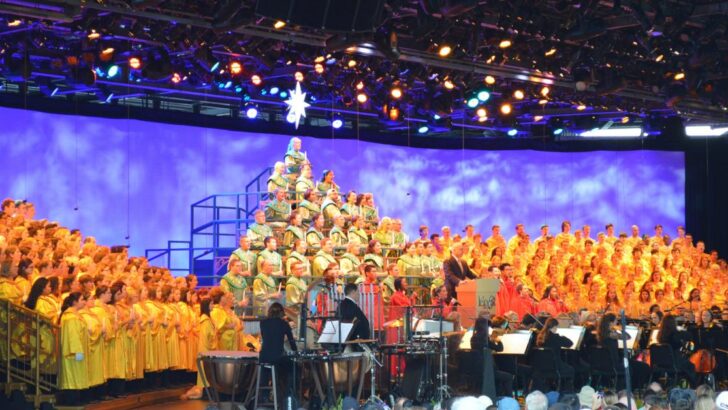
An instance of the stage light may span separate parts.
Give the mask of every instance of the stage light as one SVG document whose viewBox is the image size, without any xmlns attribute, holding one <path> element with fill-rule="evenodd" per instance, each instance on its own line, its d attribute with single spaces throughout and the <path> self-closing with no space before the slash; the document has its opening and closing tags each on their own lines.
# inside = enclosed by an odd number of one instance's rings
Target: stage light
<svg viewBox="0 0 728 410">
<path fill-rule="evenodd" d="M 691 137 L 719 137 L 728 134 L 728 127 L 715 127 L 708 125 L 689 125 L 685 127 L 685 132 L 686 136 Z"/>
<path fill-rule="evenodd" d="M 258 114 L 258 110 L 256 106 L 253 104 L 249 103 L 245 105 L 244 110 L 245 114 L 248 119 L 253 119 L 257 118 Z"/>
<path fill-rule="evenodd" d="M 230 73 L 234 75 L 239 75 L 243 70 L 241 63 L 237 61 L 234 61 L 230 63 Z"/>
<path fill-rule="evenodd" d="M 289 112 L 286 117 L 286 121 L 291 124 L 296 122 L 296 116 L 294 113 L 290 112 Z"/>
<path fill-rule="evenodd" d="M 443 82 L 443 85 L 446 89 L 451 90 L 455 87 L 452 81 L 448 79 Z"/>
<path fill-rule="evenodd" d="M 110 66 L 107 71 L 107 78 L 111 79 L 112 78 L 116 77 L 120 72 L 120 68 L 118 65 L 114 64 Z"/>
<path fill-rule="evenodd" d="M 288 92 L 284 90 L 282 90 L 281 92 L 280 90 L 279 97 L 283 99 L 284 99 L 288 97 Z"/>
<path fill-rule="evenodd" d="M 357 63 L 354 59 L 348 61 L 347 66 L 350 68 L 354 68 L 357 64 Z"/>
<path fill-rule="evenodd" d="M 276 95 L 278 94 L 280 90 L 277 86 L 273 86 L 269 91 L 271 95 Z"/>
<path fill-rule="evenodd" d="M 621 123 L 625 124 L 629 122 L 630 120 L 629 116 L 624 116 L 623 118 L 622 116 Z"/>
<path fill-rule="evenodd" d="M 493 76 L 489 75 L 487 75 L 484 80 L 486 84 L 490 85 L 494 84 L 496 80 L 495 79 Z"/>
<path fill-rule="evenodd" d="M 287 23 L 281 20 L 277 20 L 274 24 L 273 27 L 276 29 L 281 29 L 285 27 Z"/>
<path fill-rule="evenodd" d="M 499 48 L 504 49 L 509 47 L 512 45 L 512 41 L 508 39 L 505 39 L 499 42 Z"/>
<path fill-rule="evenodd" d="M 685 73 L 681 73 L 683 72 L 679 73 L 676 73 L 674 76 L 674 80 L 678 81 L 681 80 L 685 79 Z"/>
<path fill-rule="evenodd" d="M 357 83 L 355 87 L 358 90 L 362 90 L 364 87 L 364 83 L 360 81 L 360 82 Z"/>
<path fill-rule="evenodd" d="M 483 118 L 481 117 L 486 117 L 487 119 L 487 111 L 485 108 L 481 107 L 476 110 L 476 114 L 477 116 Z"/>
<path fill-rule="evenodd" d="M 388 118 L 392 121 L 398 121 L 400 116 L 400 111 L 398 107 L 396 106 L 391 106 L 393 107 L 389 108 L 388 114 Z"/>
<path fill-rule="evenodd" d="M 543 120 L 543 116 L 539 115 L 535 115 L 537 116 L 534 116 L 534 122 L 539 122 Z"/>
<path fill-rule="evenodd" d="M 203 43 L 203 44 L 194 51 L 194 57 L 196 61 L 202 68 L 211 73 L 217 71 L 220 66 L 220 62 L 214 55 L 209 45 Z"/>
<path fill-rule="evenodd" d="M 557 136 L 562 134 L 564 130 L 563 128 L 555 128 L 553 131 L 553 135 L 557 135 Z"/>
<path fill-rule="evenodd" d="M 364 93 L 358 93 L 357 96 L 357 101 L 361 104 L 363 104 L 367 102 L 368 98 L 366 94 Z"/>
<path fill-rule="evenodd" d="M 400 99 L 402 96 L 402 91 L 399 87 L 396 87 L 392 88 L 390 93 L 393 99 Z"/>
<path fill-rule="evenodd" d="M 425 125 L 418 127 L 418 133 L 420 134 L 424 134 L 428 132 L 429 131 L 429 127 Z"/>
<path fill-rule="evenodd" d="M 322 74 L 324 71 L 324 65 L 320 63 L 316 63 L 314 66 L 314 71 L 318 74 Z"/>
<path fill-rule="evenodd" d="M 507 135 L 512 137 L 517 135 L 518 131 L 517 129 L 511 129 L 507 131 Z"/>
<path fill-rule="evenodd" d="M 507 115 L 511 114 L 512 110 L 512 108 L 511 104 L 507 103 L 505 103 L 500 106 L 500 111 L 503 115 Z"/>
<path fill-rule="evenodd" d="M 603 129 L 595 128 L 591 130 L 582 132 L 580 135 L 581 137 L 604 138 L 634 138 L 642 136 L 642 131 L 643 131 L 641 127 L 625 127 L 621 128 L 607 128 Z"/>
<path fill-rule="evenodd" d="M 325 61 L 326 57 L 322 56 L 319 56 L 315 58 L 314 62 L 317 63 L 323 63 Z"/>
<path fill-rule="evenodd" d="M 251 76 L 251 83 L 256 86 L 258 86 L 262 84 L 262 79 L 259 75 L 255 74 Z"/>
<path fill-rule="evenodd" d="M 448 45 L 444 45 L 439 48 L 438 53 L 440 57 L 446 57 L 450 55 L 452 51 L 452 48 Z"/>
<path fill-rule="evenodd" d="M 142 63 L 140 58 L 136 57 L 131 57 L 129 60 L 129 67 L 132 69 L 137 70 L 141 68 Z"/>
<path fill-rule="evenodd" d="M 433 117 L 434 120 L 436 121 L 441 119 L 441 116 L 437 114 L 434 114 Z"/>
<path fill-rule="evenodd" d="M 22 23 L 21 20 L 18 19 L 10 21 L 7 23 L 8 27 L 16 27 L 20 25 Z"/>
<path fill-rule="evenodd" d="M 467 102 L 467 106 L 470 108 L 475 108 L 479 104 L 479 100 L 477 98 L 473 97 L 474 98 L 470 98 Z"/>
<path fill-rule="evenodd" d="M 182 79 L 179 73 L 173 73 L 173 74 L 171 78 L 171 82 L 175 84 L 176 84 L 180 83 Z"/>
<path fill-rule="evenodd" d="M 100 34 L 94 29 L 93 28 L 89 34 L 88 34 L 87 38 L 90 40 L 95 40 L 99 38 L 100 38 Z"/>
<path fill-rule="evenodd" d="M 487 121 L 488 117 L 486 116 L 482 116 L 484 117 L 478 117 L 477 120 L 478 122 L 482 123 L 486 121 Z"/>
<path fill-rule="evenodd" d="M 587 107 L 584 105 L 582 104 L 580 104 L 576 106 L 576 109 L 579 111 L 584 111 Z"/>
<path fill-rule="evenodd" d="M 548 102 L 548 100 L 544 99 L 542 99 L 538 101 L 538 104 L 541 105 L 546 105 Z"/>
<path fill-rule="evenodd" d="M 294 73 L 294 79 L 298 82 L 303 82 L 304 78 L 304 76 L 302 72 L 298 71 Z"/>
<path fill-rule="evenodd" d="M 541 87 L 540 94 L 544 97 L 548 96 L 550 92 L 550 88 L 547 86 Z"/>
<path fill-rule="evenodd" d="M 520 89 L 515 91 L 513 95 L 515 99 L 521 100 L 525 98 L 525 93 L 521 90 Z"/>
<path fill-rule="evenodd" d="M 112 47 L 108 47 L 100 52 L 99 56 L 100 60 L 106 62 L 110 61 L 113 56 L 114 52 L 114 48 Z"/>
<path fill-rule="evenodd" d="M 546 55 L 547 57 L 552 56 L 557 52 L 556 48 L 552 48 L 550 49 L 544 53 L 545 57 Z"/>
<path fill-rule="evenodd" d="M 477 99 L 482 102 L 484 102 L 488 101 L 490 97 L 490 93 L 486 90 L 482 90 L 477 93 Z"/>
<path fill-rule="evenodd" d="M 339 129 L 344 125 L 344 121 L 341 115 L 337 113 L 336 115 L 335 113 L 331 124 L 333 129 Z"/>
<path fill-rule="evenodd" d="M 657 62 L 659 62 L 663 61 L 664 57 L 664 56 L 665 55 L 661 54 L 659 55 L 655 58 L 656 63 Z"/>
</svg>

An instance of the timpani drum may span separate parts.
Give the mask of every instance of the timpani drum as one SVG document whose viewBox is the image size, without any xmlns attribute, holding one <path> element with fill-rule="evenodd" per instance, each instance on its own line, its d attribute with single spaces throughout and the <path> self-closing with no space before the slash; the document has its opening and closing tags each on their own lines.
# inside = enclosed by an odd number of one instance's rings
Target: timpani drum
<svg viewBox="0 0 728 410">
<path fill-rule="evenodd" d="M 198 370 L 202 371 L 203 379 L 206 383 L 205 387 L 211 390 L 210 394 L 213 401 L 219 402 L 219 393 L 231 395 L 234 401 L 235 396 L 251 392 L 251 380 L 255 380 L 255 373 L 258 360 L 258 352 L 232 351 L 209 351 L 198 354 Z M 248 384 L 243 382 L 248 380 Z M 247 404 L 248 398 L 245 401 Z"/>
</svg>

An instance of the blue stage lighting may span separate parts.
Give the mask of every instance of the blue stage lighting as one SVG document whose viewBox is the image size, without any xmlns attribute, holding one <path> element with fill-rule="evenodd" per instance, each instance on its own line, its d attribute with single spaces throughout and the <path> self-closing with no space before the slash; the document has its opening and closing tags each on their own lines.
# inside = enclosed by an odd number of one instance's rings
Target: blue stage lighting
<svg viewBox="0 0 728 410">
<path fill-rule="evenodd" d="M 509 131 L 508 129 L 507 135 L 512 137 L 517 135 L 518 131 L 517 129 L 510 129 Z"/>
<path fill-rule="evenodd" d="M 425 125 L 418 127 L 418 133 L 420 134 L 424 134 L 428 132 L 429 131 L 429 127 Z"/>
<path fill-rule="evenodd" d="M 246 109 L 246 117 L 249 119 L 254 119 L 257 117 L 258 113 L 258 111 L 256 107 L 255 106 L 251 106 Z"/>
<path fill-rule="evenodd" d="M 486 102 L 490 98 L 490 94 L 489 92 L 485 90 L 480 90 L 477 95 L 477 99 L 482 102 Z"/>
<path fill-rule="evenodd" d="M 279 93 L 279 97 L 283 99 L 287 98 L 288 97 L 288 93 L 286 91 L 282 91 Z"/>
<path fill-rule="evenodd" d="M 117 76 L 120 72 L 120 68 L 119 66 L 114 64 L 115 65 L 111 65 L 108 70 L 107 73 L 108 78 L 113 78 Z"/>
<path fill-rule="evenodd" d="M 562 128 L 556 128 L 555 130 L 554 128 L 553 135 L 561 135 L 563 133 L 564 129 Z"/>
<path fill-rule="evenodd" d="M 338 129 L 342 127 L 343 125 L 343 121 L 340 119 L 336 119 L 332 121 L 332 126 L 334 129 Z"/>
<path fill-rule="evenodd" d="M 470 98 L 467 102 L 467 106 L 470 108 L 475 108 L 477 107 L 479 103 L 479 99 L 474 97 L 475 98 Z"/>
<path fill-rule="evenodd" d="M 280 90 L 279 89 L 278 87 L 272 87 L 270 90 L 270 94 L 273 95 L 274 95 L 278 94 Z"/>
</svg>

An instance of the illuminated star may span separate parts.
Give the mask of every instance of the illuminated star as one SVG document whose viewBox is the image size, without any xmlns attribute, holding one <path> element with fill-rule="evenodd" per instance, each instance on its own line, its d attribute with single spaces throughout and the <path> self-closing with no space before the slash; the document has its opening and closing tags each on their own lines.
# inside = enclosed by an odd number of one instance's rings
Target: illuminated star
<svg viewBox="0 0 728 410">
<path fill-rule="evenodd" d="M 311 105 L 305 101 L 306 93 L 301 92 L 300 82 L 297 82 L 295 90 L 290 90 L 290 98 L 284 102 L 288 105 L 288 113 L 287 118 L 290 122 L 295 123 L 296 130 L 298 128 L 301 117 L 306 117 L 305 109 Z"/>
</svg>

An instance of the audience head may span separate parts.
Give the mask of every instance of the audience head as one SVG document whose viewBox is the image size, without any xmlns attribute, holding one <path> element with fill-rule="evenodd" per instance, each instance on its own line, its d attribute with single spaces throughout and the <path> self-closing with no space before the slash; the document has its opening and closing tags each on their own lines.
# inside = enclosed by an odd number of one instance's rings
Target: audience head
<svg viewBox="0 0 728 410">
<path fill-rule="evenodd" d="M 525 399 L 525 410 L 548 410 L 548 400 L 545 394 L 540 391 L 536 390 L 528 394 Z"/>
</svg>

